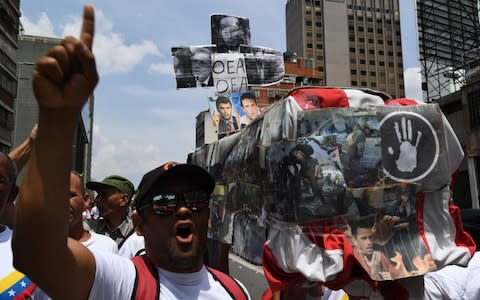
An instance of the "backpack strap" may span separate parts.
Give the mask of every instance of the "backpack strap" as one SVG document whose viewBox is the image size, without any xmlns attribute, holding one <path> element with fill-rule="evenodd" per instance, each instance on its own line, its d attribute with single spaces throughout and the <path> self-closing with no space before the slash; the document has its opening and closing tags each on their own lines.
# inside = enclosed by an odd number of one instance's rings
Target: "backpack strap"
<svg viewBox="0 0 480 300">
<path fill-rule="evenodd" d="M 131 259 L 134 264 L 136 273 L 134 287 L 132 294 L 131 300 L 155 300 L 159 299 L 160 289 L 160 284 L 158 279 L 158 275 L 157 271 L 151 262 L 147 259 L 145 255 L 136 256 Z"/>
<path fill-rule="evenodd" d="M 249 299 L 244 290 L 236 280 L 228 275 L 222 272 L 207 266 L 207 270 L 212 274 L 213 278 L 221 284 L 230 295 L 232 299 L 239 300 L 247 300 Z"/>
</svg>

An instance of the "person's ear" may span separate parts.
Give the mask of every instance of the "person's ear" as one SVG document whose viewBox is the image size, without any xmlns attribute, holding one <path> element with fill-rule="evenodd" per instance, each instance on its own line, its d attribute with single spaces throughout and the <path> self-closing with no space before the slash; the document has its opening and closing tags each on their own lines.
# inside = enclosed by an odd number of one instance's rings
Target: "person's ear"
<svg viewBox="0 0 480 300">
<path fill-rule="evenodd" d="M 85 192 L 83 195 L 84 205 L 84 210 L 88 209 L 88 208 L 90 204 L 90 196 L 89 194 Z"/>
<path fill-rule="evenodd" d="M 125 206 L 128 206 L 129 204 L 129 196 L 126 194 L 122 194 L 121 197 L 120 205 L 121 207 Z"/>
<path fill-rule="evenodd" d="M 134 210 L 131 215 L 132 221 L 137 235 L 142 236 L 144 235 L 143 227 L 144 223 L 143 218 L 138 214 L 136 210 Z"/>
</svg>

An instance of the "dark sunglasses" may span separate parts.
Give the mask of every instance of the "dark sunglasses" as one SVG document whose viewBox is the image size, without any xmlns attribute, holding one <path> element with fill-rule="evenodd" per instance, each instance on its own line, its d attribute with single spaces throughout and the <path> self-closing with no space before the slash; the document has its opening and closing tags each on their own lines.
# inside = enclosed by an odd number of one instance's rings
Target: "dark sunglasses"
<svg viewBox="0 0 480 300">
<path fill-rule="evenodd" d="M 181 200 L 183 200 L 184 206 L 195 212 L 207 207 L 208 207 L 210 195 L 204 191 L 190 191 L 192 192 L 177 193 L 167 192 L 158 194 L 152 197 L 152 202 L 144 205 L 136 210 L 140 211 L 149 206 L 152 206 L 154 213 L 158 215 L 165 216 L 173 214 L 176 210 Z"/>
</svg>

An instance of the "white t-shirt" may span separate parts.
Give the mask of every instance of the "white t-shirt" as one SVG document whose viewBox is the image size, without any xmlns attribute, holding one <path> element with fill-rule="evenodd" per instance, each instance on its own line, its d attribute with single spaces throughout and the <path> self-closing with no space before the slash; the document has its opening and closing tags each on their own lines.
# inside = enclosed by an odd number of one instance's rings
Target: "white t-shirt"
<svg viewBox="0 0 480 300">
<path fill-rule="evenodd" d="M 424 275 L 425 293 L 425 299 L 451 299 L 458 300 L 462 299 L 466 300 L 475 299 L 480 299 L 480 252 L 476 252 L 469 262 L 467 267 L 462 267 L 454 265 L 447 266 L 437 271 L 431 272 Z"/>
<path fill-rule="evenodd" d="M 130 235 L 119 250 L 118 254 L 125 257 L 130 258 L 134 257 L 139 251 L 145 248 L 144 237 L 140 236 L 135 233 L 131 234 L 133 235 Z"/>
<path fill-rule="evenodd" d="M 100 250 L 105 251 L 111 253 L 118 253 L 118 246 L 114 240 L 107 236 L 95 233 L 96 232 L 89 230 L 91 236 L 88 240 L 81 242 L 83 245 L 91 250 L 95 249 L 96 250 Z"/>
<path fill-rule="evenodd" d="M 96 272 L 94 284 L 90 292 L 89 299 L 131 299 L 131 294 L 133 290 L 135 278 L 135 268 L 133 262 L 127 258 L 99 251 L 92 251 L 95 257 L 96 263 Z M 157 268 L 160 284 L 160 299 L 164 300 L 183 299 L 216 300 L 232 299 L 220 283 L 215 280 L 204 266 L 200 271 L 192 273 L 173 273 Z M 241 285 L 247 295 L 247 290 Z"/>
<path fill-rule="evenodd" d="M 93 251 L 103 251 L 109 253 L 118 254 L 118 247 L 116 243 L 110 238 L 106 236 L 98 234 L 92 231 L 89 231 L 91 236 L 88 240 L 81 242 L 84 246 Z M 33 294 L 32 299 L 37 300 L 47 300 L 52 299 L 44 292 L 40 288 L 36 288 Z"/>
</svg>

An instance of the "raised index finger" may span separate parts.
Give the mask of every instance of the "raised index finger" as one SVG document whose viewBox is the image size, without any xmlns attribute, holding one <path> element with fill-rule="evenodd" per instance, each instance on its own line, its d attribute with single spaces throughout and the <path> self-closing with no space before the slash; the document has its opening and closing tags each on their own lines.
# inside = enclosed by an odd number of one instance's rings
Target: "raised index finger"
<svg viewBox="0 0 480 300">
<path fill-rule="evenodd" d="M 84 10 L 82 27 L 80 35 L 80 40 L 87 46 L 90 51 L 92 48 L 94 33 L 94 25 L 95 19 L 94 14 L 94 10 L 93 6 L 89 5 L 85 5 Z"/>
</svg>

